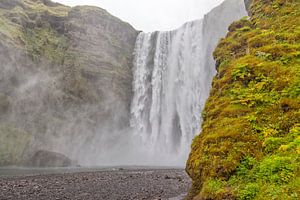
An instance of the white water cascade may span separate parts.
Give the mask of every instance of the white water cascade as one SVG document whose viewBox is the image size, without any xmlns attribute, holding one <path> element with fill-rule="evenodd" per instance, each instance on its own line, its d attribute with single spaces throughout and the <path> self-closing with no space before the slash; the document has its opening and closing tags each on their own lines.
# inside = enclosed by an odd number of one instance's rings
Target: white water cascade
<svg viewBox="0 0 300 200">
<path fill-rule="evenodd" d="M 234 21 L 242 17 L 247 15 L 243 0 L 227 0 L 221 5 L 213 10 L 201 20 L 192 21 L 185 24 L 180 28 L 176 30 L 164 32 L 140 33 L 136 41 L 134 65 L 133 73 L 134 77 L 133 86 L 134 95 L 131 107 L 131 124 L 137 137 L 141 139 L 146 161 L 168 165 L 183 165 L 187 157 L 193 137 L 200 132 L 201 126 L 201 113 L 209 94 L 213 77 L 215 74 L 215 63 L 212 54 L 219 40 L 226 35 L 228 26 Z"/>
</svg>

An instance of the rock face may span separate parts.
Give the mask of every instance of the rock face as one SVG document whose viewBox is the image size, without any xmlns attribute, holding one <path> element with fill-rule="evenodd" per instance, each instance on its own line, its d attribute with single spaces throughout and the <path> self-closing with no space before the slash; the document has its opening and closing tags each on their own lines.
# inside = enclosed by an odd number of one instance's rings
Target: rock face
<svg viewBox="0 0 300 200">
<path fill-rule="evenodd" d="M 132 59 L 132 55 L 133 49 L 137 35 L 137 33 L 130 25 L 119 20 L 100 8 L 85 6 L 87 7 L 75 7 L 69 12 L 67 20 L 67 33 L 70 38 L 70 46 L 69 51 L 75 52 L 79 66 L 84 66 L 81 73 L 87 79 L 93 81 L 94 86 L 94 90 L 101 89 L 100 95 L 105 96 L 103 93 L 108 97 L 107 93 L 113 93 L 110 95 L 117 95 L 123 103 L 125 101 L 128 109 L 131 99 L 131 89 L 132 79 L 131 75 Z"/>
<path fill-rule="evenodd" d="M 29 166 L 32 167 L 69 167 L 72 165 L 72 161 L 67 157 L 64 155 L 59 153 L 41 150 L 42 151 L 37 151 L 30 159 L 28 163 Z"/>
<path fill-rule="evenodd" d="M 250 11 L 251 4 L 253 0 L 244 0 L 246 8 L 247 11 L 249 16 L 251 16 L 251 9 Z"/>
<path fill-rule="evenodd" d="M 11 165 L 13 165 L 24 162 L 28 157 L 25 152 L 30 146 L 30 143 L 32 139 L 32 135 L 22 130 L 21 130 L 9 125 L 0 125 L 0 166 Z"/>
<path fill-rule="evenodd" d="M 131 96 L 132 71 L 131 73 L 132 54 L 138 32 L 128 24 L 114 17 L 104 10 L 96 7 L 81 6 L 72 8 L 46 0 L 20 0 L 6 1 L 0 0 L 0 101 L 0 125 L 13 127 L 32 134 L 31 148 L 27 149 L 29 154 L 39 149 L 52 149 L 77 159 L 78 153 L 74 149 L 82 151 L 90 141 L 102 134 L 99 129 L 107 131 L 114 129 L 122 129 L 128 125 L 129 107 Z"/>
</svg>

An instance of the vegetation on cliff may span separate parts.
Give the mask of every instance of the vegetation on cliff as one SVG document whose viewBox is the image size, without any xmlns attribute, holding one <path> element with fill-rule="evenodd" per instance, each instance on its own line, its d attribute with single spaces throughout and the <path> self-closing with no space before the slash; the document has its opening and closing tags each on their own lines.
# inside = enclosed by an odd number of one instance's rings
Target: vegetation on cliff
<svg viewBox="0 0 300 200">
<path fill-rule="evenodd" d="M 10 39 L 15 43 L 19 42 L 20 45 L 23 45 L 22 41 L 26 43 L 26 38 L 24 34 L 28 29 L 41 28 L 46 28 L 46 25 L 52 25 L 51 29 L 52 28 L 57 29 L 60 27 L 58 26 L 55 27 L 55 21 L 58 23 L 62 18 L 67 16 L 71 8 L 63 5 L 46 0 L 39 0 L 35 1 L 29 0 L 14 0 L 7 2 L 0 2 L 0 33 Z"/>
<path fill-rule="evenodd" d="M 26 79 L 30 79 L 37 70 L 44 71 L 46 75 L 49 70 L 64 64 L 68 44 L 68 40 L 62 30 L 63 19 L 68 15 L 69 7 L 46 0 L 13 0 L 9 1 L 0 1 L 0 50 L 1 70 L 2 74 L 0 78 L 1 82 L 0 101 L 0 166 L 7 165 L 18 165 L 23 164 L 31 147 L 29 144 L 33 141 L 34 137 L 31 130 L 21 125 L 21 122 L 12 117 L 12 114 L 16 108 L 15 102 L 19 100 L 20 87 L 26 84 Z M 22 72 L 15 70 L 15 66 L 22 66 Z M 30 117 L 20 115 L 16 117 L 25 120 Z M 29 119 L 26 123 L 27 127 L 33 123 Z M 29 115 L 35 115 L 31 111 Z M 38 122 L 35 126 L 39 126 Z M 33 68 L 38 67 L 38 69 Z"/>
<path fill-rule="evenodd" d="M 99 131 L 98 126 L 105 127 L 108 120 L 114 120 L 113 126 L 126 126 L 128 122 L 124 120 L 129 111 L 127 106 L 131 97 L 131 83 L 132 79 L 131 68 L 132 53 L 137 33 L 134 28 L 100 8 L 87 6 L 68 7 L 48 0 L 5 0 L 0 2 L 0 67 L 1 71 L 0 78 L 1 85 L 0 92 L 0 165 L 20 165 L 25 153 L 33 153 L 39 150 L 57 150 L 55 142 L 50 141 L 60 137 L 69 141 L 84 134 L 91 139 Z M 61 152 L 67 154 L 73 153 L 73 146 L 65 144 Z M 20 147 L 13 151 L 16 144 Z M 86 141 L 82 140 L 77 143 L 83 143 Z M 114 112 L 117 107 L 119 112 Z"/>
<path fill-rule="evenodd" d="M 30 144 L 33 138 L 32 137 L 29 133 L 25 132 L 10 125 L 0 125 L 0 166 L 7 165 L 14 165 L 22 163 L 27 155 L 25 155 L 25 150 Z"/>
<path fill-rule="evenodd" d="M 300 2 L 296 0 L 253 0 L 251 8 L 251 18 L 246 17 L 230 25 L 227 37 L 220 42 L 214 54 L 217 64 L 218 73 L 213 82 L 212 91 L 202 115 L 204 120 L 202 133 L 194 139 L 190 156 L 187 165 L 187 171 L 193 180 L 193 187 L 190 193 L 190 198 L 203 199 L 299 199 L 300 195 Z"/>
</svg>

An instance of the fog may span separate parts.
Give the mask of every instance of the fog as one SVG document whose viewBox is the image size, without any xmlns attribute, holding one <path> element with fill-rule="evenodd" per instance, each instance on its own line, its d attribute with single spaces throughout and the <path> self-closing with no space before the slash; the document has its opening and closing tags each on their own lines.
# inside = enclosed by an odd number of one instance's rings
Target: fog
<svg viewBox="0 0 300 200">
<path fill-rule="evenodd" d="M 56 73 L 48 68 L 55 68 L 63 66 L 54 66 L 45 61 L 35 64 L 23 54 L 16 52 L 17 53 L 5 62 L 5 67 L 1 74 L 3 80 L 5 76 L 8 82 L 13 79 L 17 84 L 10 88 L 6 88 L 10 94 L 10 104 L 9 112 L 1 120 L 2 124 L 11 124 L 22 130 L 32 134 L 32 139 L 25 152 L 24 158 L 29 159 L 32 154 L 39 150 L 43 150 L 62 153 L 81 166 L 88 166 L 143 165 L 174 166 L 181 165 L 176 158 L 172 159 L 164 155 L 154 155 L 150 153 L 139 136 L 129 127 L 129 115 L 127 105 L 112 93 L 107 91 L 101 102 L 73 104 L 65 101 L 66 96 L 70 96 L 64 89 L 64 73 Z M 15 60 L 25 60 L 26 62 L 16 64 Z"/>
</svg>

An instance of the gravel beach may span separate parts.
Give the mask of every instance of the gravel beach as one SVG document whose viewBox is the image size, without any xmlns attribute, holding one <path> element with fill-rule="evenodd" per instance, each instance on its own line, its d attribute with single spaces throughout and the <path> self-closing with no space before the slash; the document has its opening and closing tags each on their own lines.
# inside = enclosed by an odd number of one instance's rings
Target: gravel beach
<svg viewBox="0 0 300 200">
<path fill-rule="evenodd" d="M 161 199 L 168 200 L 166 199 L 176 200 L 183 199 L 190 186 L 190 180 L 183 169 L 153 169 L 132 170 L 120 169 L 118 170 L 106 171 L 84 172 L 57 174 L 38 175 L 9 177 L 4 177 L 0 178 L 0 199 L 3 200 L 58 200 L 62 199 L 83 200 L 89 199 L 110 200 L 133 200 L 144 199 L 148 200 Z"/>
</svg>

